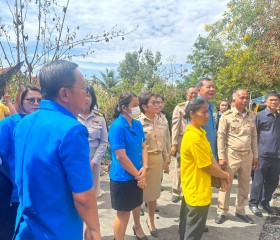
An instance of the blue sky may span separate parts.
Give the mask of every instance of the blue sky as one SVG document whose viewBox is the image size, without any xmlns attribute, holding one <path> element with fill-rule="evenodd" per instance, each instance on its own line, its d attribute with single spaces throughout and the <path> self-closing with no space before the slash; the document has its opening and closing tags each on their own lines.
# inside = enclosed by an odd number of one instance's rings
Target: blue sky
<svg viewBox="0 0 280 240">
<path fill-rule="evenodd" d="M 82 72 L 88 76 L 99 75 L 99 71 L 105 71 L 106 68 L 111 69 L 117 69 L 118 63 L 124 59 L 125 53 L 139 50 L 140 46 L 144 49 L 151 49 L 154 53 L 159 50 L 162 54 L 162 58 L 163 64 L 185 64 L 187 55 L 191 52 L 192 46 L 199 34 L 205 35 L 204 26 L 215 21 L 220 18 L 222 14 L 226 9 L 227 0 L 158 0 L 128 0 L 124 1 L 110 0 L 99 1 L 81 0 L 77 1 L 71 0 L 68 9 L 68 13 L 66 19 L 66 23 L 71 27 L 80 26 L 79 34 L 93 33 L 95 35 L 99 35 L 117 25 L 116 29 L 126 32 L 131 30 L 138 26 L 136 30 L 127 36 L 123 41 L 119 38 L 114 39 L 107 43 L 98 43 L 94 44 L 94 54 L 85 58 L 77 57 L 72 60 L 78 63 Z M 6 4 L 6 0 L 0 0 L 1 9 L 0 16 L 2 16 L 0 23 L 8 23 L 11 21 L 8 10 L 4 7 Z M 37 21 L 35 13 L 27 21 L 26 29 L 30 32 L 30 38 L 35 37 L 34 28 L 34 22 Z M 64 4 L 66 0 L 59 0 L 59 4 Z"/>
</svg>

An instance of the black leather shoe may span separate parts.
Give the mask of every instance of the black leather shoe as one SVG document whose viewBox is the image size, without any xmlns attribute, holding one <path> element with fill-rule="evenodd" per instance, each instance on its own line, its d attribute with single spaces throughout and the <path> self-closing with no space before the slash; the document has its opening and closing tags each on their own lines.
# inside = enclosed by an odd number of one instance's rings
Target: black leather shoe
<svg viewBox="0 0 280 240">
<path fill-rule="evenodd" d="M 274 215 L 278 215 L 276 210 L 268 205 L 263 205 L 262 208 L 263 206 L 263 210 L 264 210 L 269 214 Z"/>
<path fill-rule="evenodd" d="M 218 224 L 222 224 L 225 220 L 225 216 L 223 215 L 217 215 L 215 219 L 215 223 Z"/>
<path fill-rule="evenodd" d="M 242 220 L 243 221 L 250 224 L 254 224 L 254 221 L 247 215 L 241 215 L 237 213 L 235 213 L 235 216 Z"/>
<path fill-rule="evenodd" d="M 256 205 L 252 205 L 250 206 L 249 204 L 249 208 L 254 215 L 260 217 L 264 216 L 263 215 Z"/>
<path fill-rule="evenodd" d="M 147 236 L 145 235 L 142 237 L 137 236 L 136 231 L 134 226 L 132 227 L 133 231 L 134 234 L 138 240 L 148 240 Z"/>
<path fill-rule="evenodd" d="M 180 200 L 180 196 L 174 195 L 173 195 L 171 199 L 172 202 L 175 203 L 179 202 Z"/>
<path fill-rule="evenodd" d="M 149 226 L 148 222 L 146 219 L 146 223 L 150 232 L 150 233 L 153 237 L 158 238 L 158 233 L 157 229 L 156 229 L 152 231 Z"/>
</svg>

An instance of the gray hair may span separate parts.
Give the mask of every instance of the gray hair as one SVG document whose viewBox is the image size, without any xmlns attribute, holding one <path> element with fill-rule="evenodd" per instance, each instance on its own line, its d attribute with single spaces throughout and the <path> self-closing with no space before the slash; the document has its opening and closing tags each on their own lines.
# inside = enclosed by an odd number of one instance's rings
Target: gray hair
<svg viewBox="0 0 280 240">
<path fill-rule="evenodd" d="M 239 95 L 239 92 L 244 91 L 248 92 L 246 90 L 240 89 L 238 90 L 236 90 L 232 95 L 232 99 L 235 100 L 237 96 L 238 93 Z"/>
</svg>

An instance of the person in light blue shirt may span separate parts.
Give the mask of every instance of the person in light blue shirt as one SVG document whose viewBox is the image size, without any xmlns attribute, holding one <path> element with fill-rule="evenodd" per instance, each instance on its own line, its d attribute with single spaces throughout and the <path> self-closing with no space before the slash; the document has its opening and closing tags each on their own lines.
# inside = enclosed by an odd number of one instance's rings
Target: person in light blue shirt
<svg viewBox="0 0 280 240">
<path fill-rule="evenodd" d="M 140 207 L 143 201 L 143 190 L 146 184 L 145 182 L 146 170 L 148 166 L 148 156 L 145 136 L 142 125 L 139 121 L 134 119 L 140 115 L 139 100 L 135 94 L 125 93 L 120 96 L 118 106 L 116 107 L 114 116 L 115 120 L 110 127 L 109 132 L 109 141 L 112 154 L 112 163 L 110 169 L 110 191 L 112 208 L 117 211 L 114 221 L 114 234 L 116 239 L 124 239 L 125 233 L 130 216 L 130 212 L 133 212 L 134 223 L 133 230 L 137 238 L 143 240 L 147 240 L 140 223 Z"/>
<path fill-rule="evenodd" d="M 202 78 L 197 84 L 196 86 L 198 91 L 198 95 L 197 99 L 202 99 L 206 101 L 208 107 L 208 111 L 209 117 L 207 124 L 202 128 L 206 131 L 208 141 L 210 142 L 211 147 L 213 155 L 217 160 L 217 141 L 216 124 L 214 114 L 214 106 L 210 102 L 214 97 L 216 92 L 215 88 L 214 83 L 211 79 L 207 78 Z"/>
<path fill-rule="evenodd" d="M 15 152 L 13 131 L 16 126 L 21 120 L 25 116 L 37 110 L 39 107 L 40 102 L 42 98 L 40 90 L 38 87 L 31 85 L 21 86 L 18 91 L 16 98 L 15 107 L 17 114 L 12 115 L 0 121 L 0 157 L 2 160 L 2 167 L 5 168 L 8 177 L 13 186 L 12 187 L 12 192 L 9 197 L 7 201 L 1 200 L 0 221 L 0 240 L 11 240 L 14 233 L 17 210 L 19 203 L 18 193 L 17 188 L 15 184 Z M 0 192 L 2 192 L 1 188 Z"/>
<path fill-rule="evenodd" d="M 43 100 L 38 111 L 27 116 L 19 123 L 15 129 L 16 184 L 18 188 L 20 205 L 18 209 L 15 239 L 20 240 L 36 239 L 61 240 L 83 240 L 83 220 L 87 226 L 84 239 L 101 239 L 96 198 L 94 190 L 89 158 L 88 130 L 75 117 L 84 110 L 86 94 L 84 76 L 77 70 L 78 64 L 63 60 L 58 60 L 45 65 L 40 71 L 39 77 Z"/>
</svg>

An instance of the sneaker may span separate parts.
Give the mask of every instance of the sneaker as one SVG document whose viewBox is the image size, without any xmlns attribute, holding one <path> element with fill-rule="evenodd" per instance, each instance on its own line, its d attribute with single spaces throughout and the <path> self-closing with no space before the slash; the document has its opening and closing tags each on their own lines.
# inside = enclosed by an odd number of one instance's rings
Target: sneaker
<svg viewBox="0 0 280 240">
<path fill-rule="evenodd" d="M 260 217 L 264 216 L 263 215 L 259 208 L 257 207 L 259 206 L 253 205 L 249 205 L 249 208 L 254 215 Z"/>
</svg>

